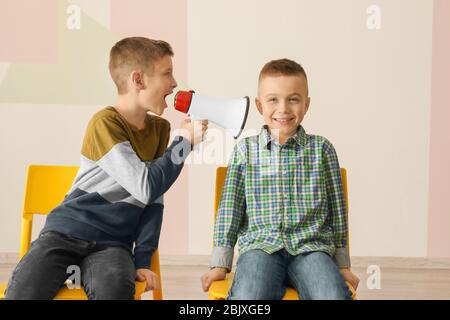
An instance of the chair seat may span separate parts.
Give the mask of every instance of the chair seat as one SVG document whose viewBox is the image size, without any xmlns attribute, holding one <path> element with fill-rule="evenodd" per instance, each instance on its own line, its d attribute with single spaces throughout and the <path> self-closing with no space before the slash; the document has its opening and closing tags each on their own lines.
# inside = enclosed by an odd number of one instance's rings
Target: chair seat
<svg viewBox="0 0 450 320">
<path fill-rule="evenodd" d="M 80 288 L 81 289 L 70 289 L 65 286 L 58 292 L 59 293 L 55 296 L 54 300 L 86 300 L 88 299 L 84 289 Z M 144 292 L 146 286 L 145 282 L 136 281 L 135 284 L 136 286 L 135 299 L 139 299 Z M 6 282 L 0 284 L 0 299 L 4 299 L 4 292 L 7 286 Z"/>
<path fill-rule="evenodd" d="M 234 273 L 232 272 L 227 274 L 226 279 L 219 281 L 215 281 L 212 283 L 208 292 L 209 296 L 209 299 L 216 300 L 222 300 L 226 299 L 233 280 Z M 299 296 L 296 290 L 292 288 L 287 288 L 282 300 L 298 300 Z M 356 292 L 351 285 L 347 281 L 347 284 L 352 294 L 352 299 L 356 299 Z"/>
</svg>

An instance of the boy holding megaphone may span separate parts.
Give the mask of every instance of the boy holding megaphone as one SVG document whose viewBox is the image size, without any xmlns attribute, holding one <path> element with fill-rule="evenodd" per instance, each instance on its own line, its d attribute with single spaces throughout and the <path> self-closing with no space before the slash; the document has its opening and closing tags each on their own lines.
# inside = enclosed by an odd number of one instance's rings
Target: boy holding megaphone
<svg viewBox="0 0 450 320">
<path fill-rule="evenodd" d="M 225 279 L 226 273 L 231 271 L 235 245 L 238 241 L 240 255 L 228 299 L 282 299 L 287 285 L 294 286 L 304 299 L 351 299 L 345 279 L 356 289 L 359 280 L 350 270 L 350 259 L 347 247 L 347 220 L 343 188 L 337 154 L 331 142 L 324 137 L 307 134 L 301 124 L 310 104 L 306 72 L 297 62 L 286 59 L 268 62 L 260 72 L 256 107 L 266 122 L 259 135 L 240 140 L 234 148 L 228 167 L 215 224 L 211 270 L 201 277 L 203 290 L 207 291 L 213 281 Z"/>
<path fill-rule="evenodd" d="M 177 85 L 173 76 L 172 49 L 168 43 L 140 37 L 124 38 L 115 44 L 110 52 L 109 70 L 118 90 L 118 97 L 115 105 L 102 109 L 93 116 L 87 127 L 81 152 L 80 168 L 71 188 L 63 202 L 48 215 L 44 228 L 14 271 L 5 294 L 5 299 L 53 299 L 68 277 L 67 268 L 72 265 L 80 266 L 82 283 L 89 299 L 132 299 L 135 292 L 135 279 L 147 282 L 146 290 L 159 287 L 157 275 L 149 270 L 152 255 L 158 246 L 164 206 L 163 195 L 179 176 L 185 160 L 193 146 L 203 141 L 207 127 L 207 121 L 184 120 L 179 134 L 167 149 L 170 133 L 169 121 L 159 117 L 167 106 L 165 99 Z"/>
</svg>

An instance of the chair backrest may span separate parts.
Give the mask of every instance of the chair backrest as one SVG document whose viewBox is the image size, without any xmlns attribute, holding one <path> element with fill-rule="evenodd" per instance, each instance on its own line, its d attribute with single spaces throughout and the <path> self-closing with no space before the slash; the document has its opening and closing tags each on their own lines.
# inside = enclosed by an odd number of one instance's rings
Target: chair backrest
<svg viewBox="0 0 450 320">
<path fill-rule="evenodd" d="M 27 170 L 24 195 L 22 217 L 21 243 L 20 246 L 20 258 L 28 251 L 30 245 L 31 239 L 33 216 L 35 214 L 47 215 L 50 211 L 62 202 L 72 183 L 78 171 L 79 166 L 56 166 L 30 165 Z"/>
<path fill-rule="evenodd" d="M 30 165 L 27 171 L 24 196 L 22 219 L 21 241 L 20 246 L 20 257 L 23 257 L 29 248 L 31 240 L 33 216 L 35 214 L 46 215 L 63 201 L 73 182 L 79 169 L 79 166 L 60 166 L 38 165 Z M 160 270 L 159 253 L 157 249 L 151 258 L 152 271 L 156 273 L 161 281 Z M 162 300 L 162 282 L 161 289 L 153 291 L 153 296 L 155 300 Z"/>
<path fill-rule="evenodd" d="M 25 191 L 23 214 L 41 214 L 46 215 L 54 208 L 61 203 L 69 189 L 70 188 L 79 168 L 78 166 L 46 166 L 30 165 L 28 168 Z"/>
<path fill-rule="evenodd" d="M 215 220 L 220 201 L 227 170 L 227 167 L 222 166 L 217 168 L 216 171 L 215 197 L 214 206 L 214 222 Z M 343 185 L 344 194 L 346 206 L 346 210 L 347 220 L 348 222 L 348 200 L 347 177 L 347 172 L 345 168 L 341 168 L 341 174 Z M 347 227 L 347 245 L 348 251 L 350 251 L 349 242 L 349 233 Z"/>
</svg>

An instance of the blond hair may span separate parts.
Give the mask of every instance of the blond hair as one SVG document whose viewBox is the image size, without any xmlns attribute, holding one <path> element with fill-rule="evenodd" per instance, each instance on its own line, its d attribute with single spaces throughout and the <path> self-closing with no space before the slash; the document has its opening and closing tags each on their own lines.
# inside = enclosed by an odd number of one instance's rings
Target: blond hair
<svg viewBox="0 0 450 320">
<path fill-rule="evenodd" d="M 301 76 L 305 77 L 307 90 L 308 90 L 308 82 L 306 73 L 303 67 L 295 61 L 284 58 L 284 59 L 273 60 L 266 63 L 260 72 L 258 83 L 260 83 L 262 79 L 266 76 L 277 76 L 281 75 L 286 76 Z"/>
<path fill-rule="evenodd" d="M 148 68 L 152 68 L 154 62 L 166 56 L 173 56 L 173 51 L 169 43 L 161 40 L 154 40 L 143 37 L 129 37 L 119 41 L 110 49 L 109 70 L 112 78 L 117 88 L 119 94 L 123 94 L 127 92 L 126 82 L 129 75 L 133 70 L 148 70 Z"/>
</svg>

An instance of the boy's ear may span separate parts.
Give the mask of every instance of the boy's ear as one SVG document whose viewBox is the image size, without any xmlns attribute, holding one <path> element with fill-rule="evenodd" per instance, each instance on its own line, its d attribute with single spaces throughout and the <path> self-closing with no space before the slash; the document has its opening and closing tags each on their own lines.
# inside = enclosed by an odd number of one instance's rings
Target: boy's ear
<svg viewBox="0 0 450 320">
<path fill-rule="evenodd" d="M 143 89 L 145 88 L 144 84 L 143 75 L 141 72 L 137 71 L 132 71 L 131 76 L 131 80 L 134 87 L 138 89 Z"/>
<path fill-rule="evenodd" d="M 262 109 L 262 105 L 259 99 L 258 98 L 257 96 L 255 99 L 255 102 L 257 109 L 261 115 L 263 114 Z"/>
<path fill-rule="evenodd" d="M 310 104 L 311 100 L 311 99 L 312 98 L 308 97 L 306 103 L 306 107 L 305 112 L 306 114 L 309 109 Z"/>
</svg>

